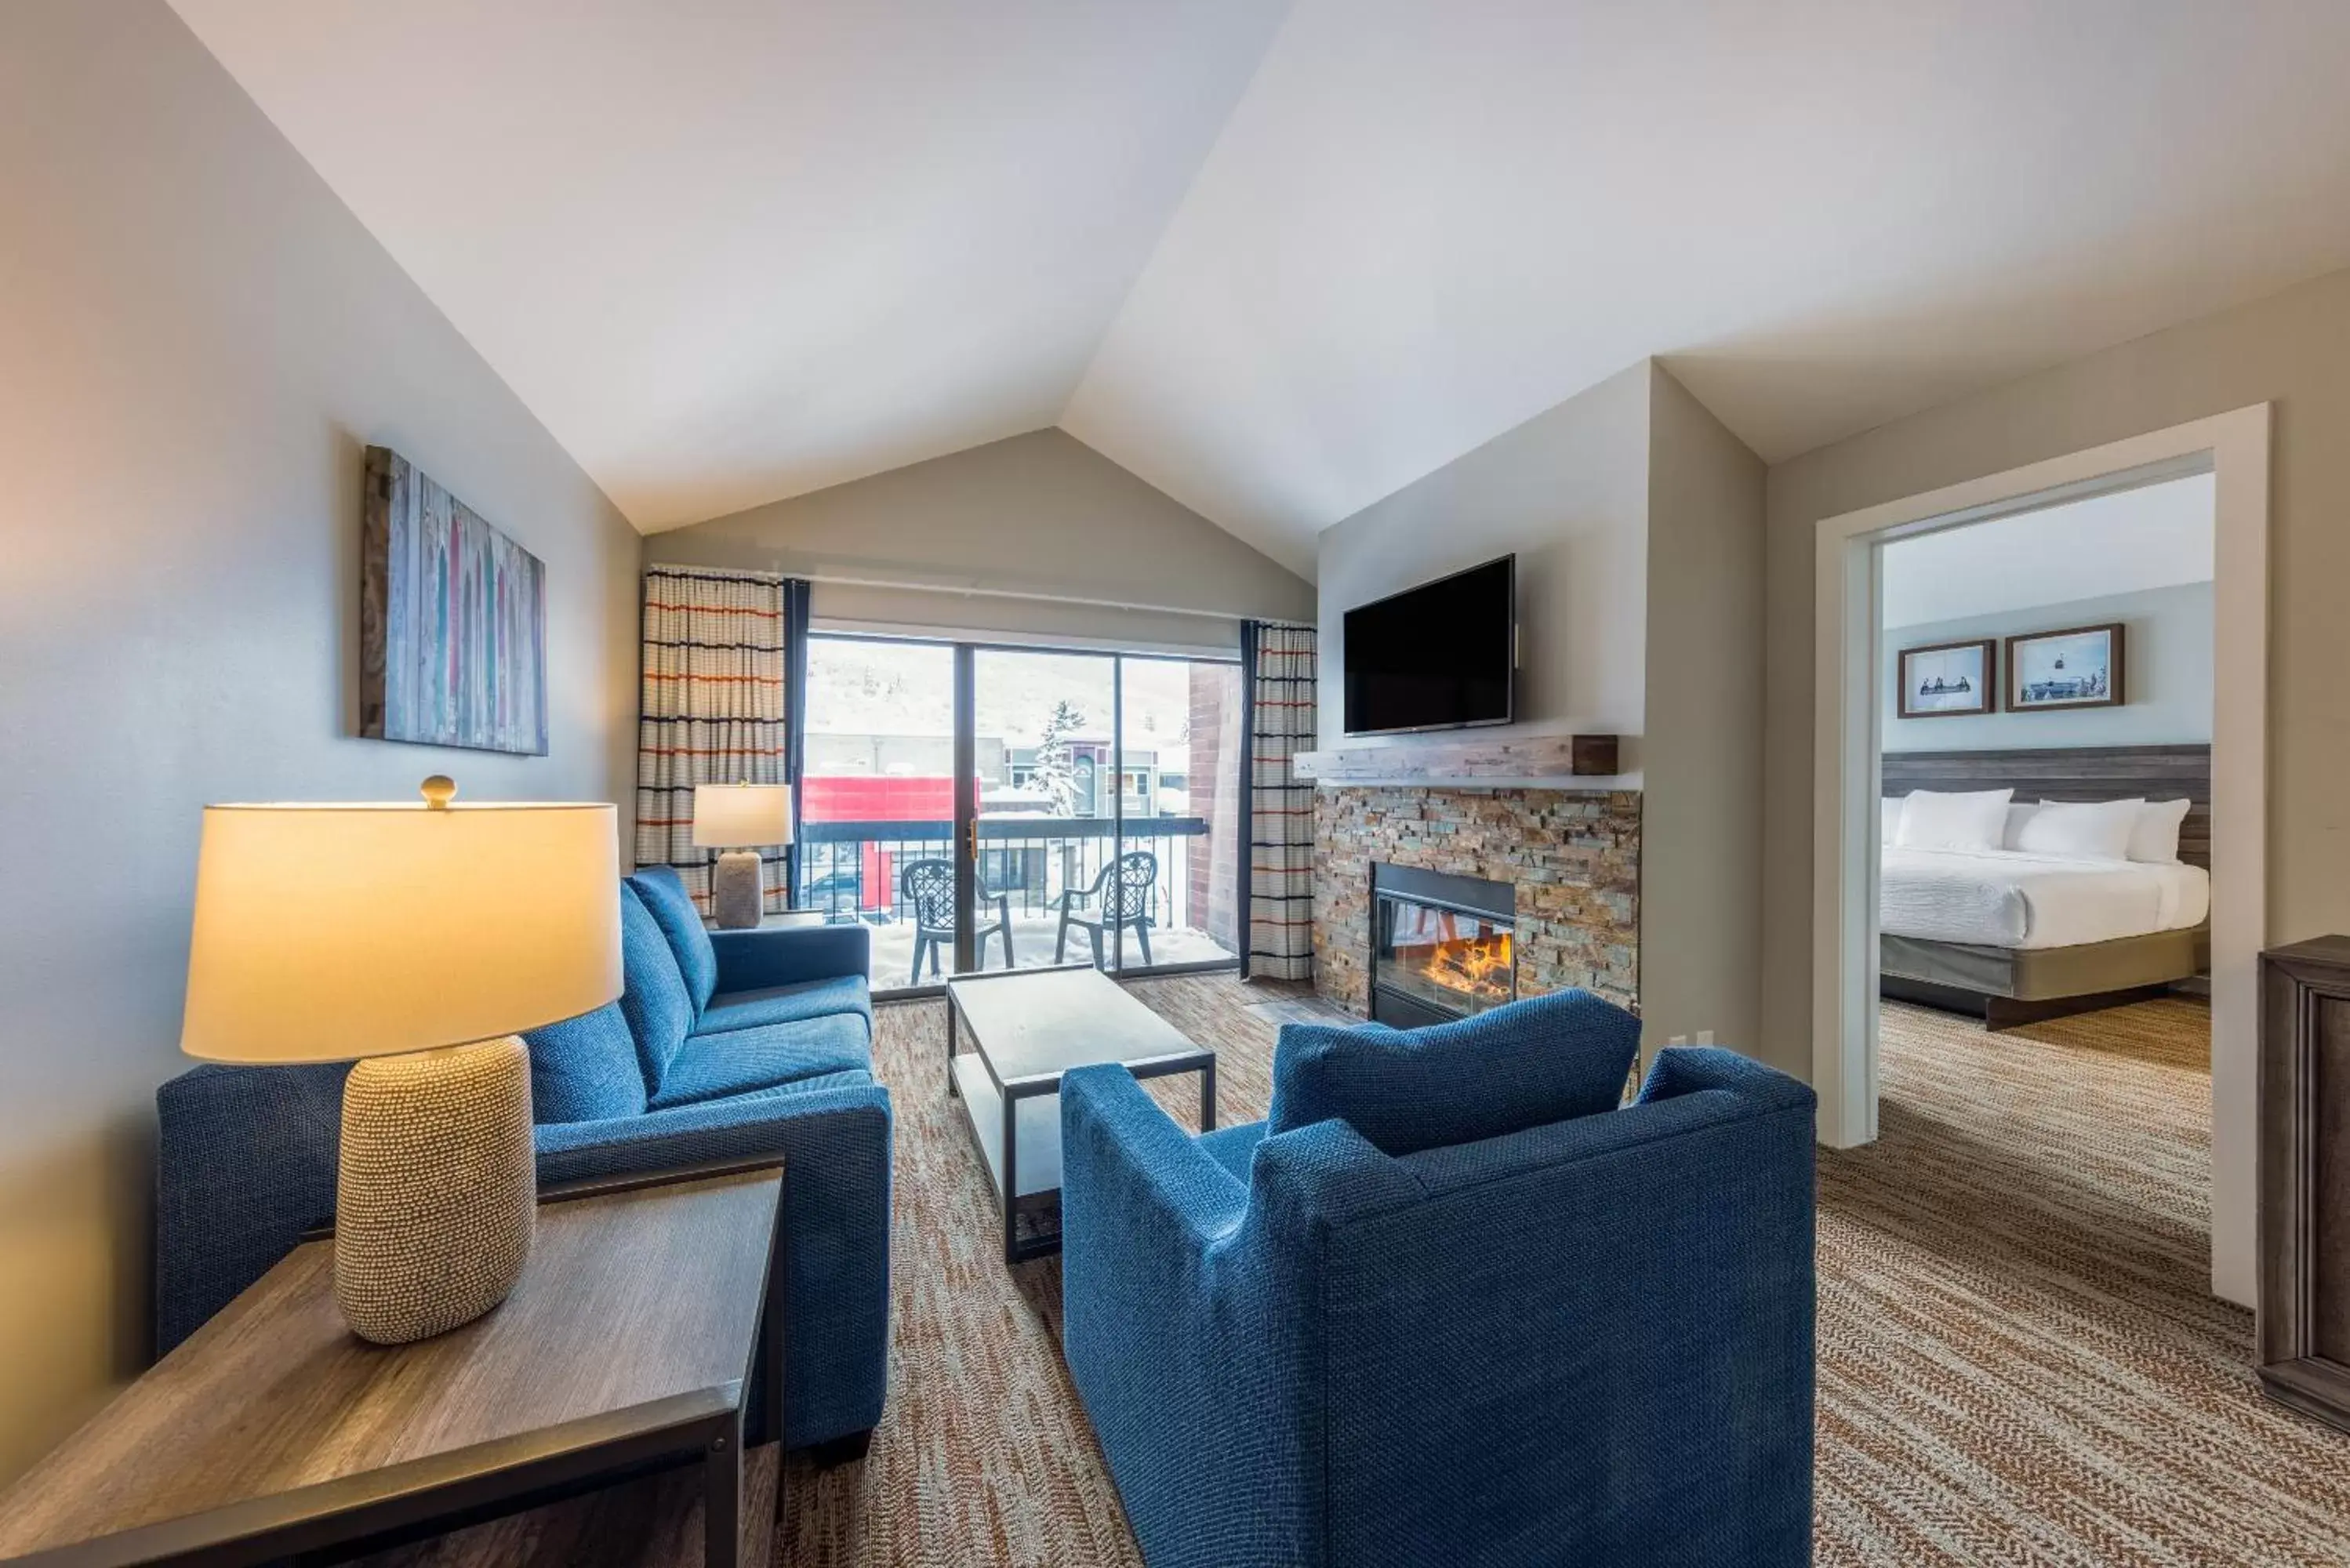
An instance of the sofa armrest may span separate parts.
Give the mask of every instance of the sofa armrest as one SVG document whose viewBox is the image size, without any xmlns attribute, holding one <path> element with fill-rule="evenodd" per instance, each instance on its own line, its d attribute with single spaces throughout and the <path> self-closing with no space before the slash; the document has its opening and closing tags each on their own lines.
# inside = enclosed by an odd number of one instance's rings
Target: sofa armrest
<svg viewBox="0 0 2350 1568">
<path fill-rule="evenodd" d="M 156 1092 L 160 1142 L 155 1173 L 154 1353 L 159 1357 L 175 1346 L 279 1262 L 312 1229 L 335 1212 L 342 1090 L 347 1063 L 286 1067 L 199 1065 L 167 1081 Z"/>
<path fill-rule="evenodd" d="M 863 977 L 868 973 L 870 932 L 861 923 L 822 926 L 713 931 L 710 934 L 717 965 L 716 992 L 721 993 L 766 988 L 841 977 Z"/>
<path fill-rule="evenodd" d="M 890 1110 L 888 1090 L 875 1084 L 815 1091 L 765 1091 L 605 1120 L 539 1125 L 534 1129 L 539 1181 L 546 1185 L 590 1179 L 681 1169 L 712 1162 L 792 1154 L 805 1127 L 836 1116 L 864 1117 L 885 1145 L 889 1132 Z"/>
<path fill-rule="evenodd" d="M 682 1169 L 711 1162 L 781 1155 L 785 1162 L 784 1213 L 775 1267 L 785 1271 L 788 1318 L 785 1358 L 785 1443 L 795 1449 L 869 1430 L 880 1418 L 886 1393 L 889 1351 L 892 1118 L 889 1093 L 879 1085 L 860 1084 L 837 1088 L 760 1093 L 605 1121 L 547 1125 L 535 1129 L 541 1183 Z M 765 1430 L 764 1401 L 754 1389 L 749 1417 L 754 1431 Z"/>
</svg>

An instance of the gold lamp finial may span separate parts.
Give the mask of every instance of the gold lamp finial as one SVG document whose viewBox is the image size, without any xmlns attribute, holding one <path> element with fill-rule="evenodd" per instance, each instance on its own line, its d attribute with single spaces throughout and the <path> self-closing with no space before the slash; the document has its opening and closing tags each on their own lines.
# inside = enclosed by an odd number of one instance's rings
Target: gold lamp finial
<svg viewBox="0 0 2350 1568">
<path fill-rule="evenodd" d="M 449 775 L 433 774 L 422 781 L 420 791 L 431 810 L 446 810 L 457 794 L 457 784 Z"/>
</svg>

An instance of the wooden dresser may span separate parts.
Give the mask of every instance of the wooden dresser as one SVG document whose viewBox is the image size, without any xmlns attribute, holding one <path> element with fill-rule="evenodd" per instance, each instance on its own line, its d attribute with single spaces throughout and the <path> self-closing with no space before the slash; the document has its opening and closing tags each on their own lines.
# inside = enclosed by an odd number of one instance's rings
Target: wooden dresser
<svg viewBox="0 0 2350 1568">
<path fill-rule="evenodd" d="M 2350 937 L 2330 936 L 2272 950 L 2262 955 L 2259 1097 L 2259 1240 L 2261 1303 L 2257 1328 L 2258 1371 L 2265 1390 L 2281 1403 L 2350 1430 Z"/>
</svg>

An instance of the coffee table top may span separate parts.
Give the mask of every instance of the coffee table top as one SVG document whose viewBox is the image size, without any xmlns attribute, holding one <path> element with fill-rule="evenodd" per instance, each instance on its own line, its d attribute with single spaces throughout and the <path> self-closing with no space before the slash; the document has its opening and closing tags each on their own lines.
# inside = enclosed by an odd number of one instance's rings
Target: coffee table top
<svg viewBox="0 0 2350 1568">
<path fill-rule="evenodd" d="M 1006 971 L 959 977 L 948 982 L 949 992 L 997 1088 L 1055 1082 L 1069 1068 L 1115 1062 L 1132 1067 L 1179 1058 L 1212 1058 L 1213 1052 L 1199 1045 L 1102 972 L 1087 965 L 1064 968 Z"/>
<path fill-rule="evenodd" d="M 509 1299 L 479 1321 L 415 1345 L 382 1348 L 357 1339 L 334 1305 L 331 1240 L 302 1244 L 0 1498 L 0 1558 L 202 1515 L 244 1532 L 342 1499 L 363 1476 L 459 1473 L 530 1446 L 560 1446 L 567 1434 L 606 1435 L 698 1403 L 732 1409 L 740 1402 L 766 1295 L 766 1273 L 781 1189 L 775 1168 L 664 1185 L 645 1185 L 543 1204 L 527 1267 Z"/>
</svg>

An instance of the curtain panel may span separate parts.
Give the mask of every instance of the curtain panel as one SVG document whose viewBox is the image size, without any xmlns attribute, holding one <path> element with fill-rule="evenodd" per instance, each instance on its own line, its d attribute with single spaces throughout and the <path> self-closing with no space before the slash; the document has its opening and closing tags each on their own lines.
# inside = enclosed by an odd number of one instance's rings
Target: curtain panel
<svg viewBox="0 0 2350 1568">
<path fill-rule="evenodd" d="M 1313 861 L 1312 786 L 1295 778 L 1292 761 L 1297 753 L 1314 749 L 1317 726 L 1316 632 L 1313 628 L 1252 622 L 1243 625 L 1243 670 L 1249 699 L 1249 742 L 1243 778 L 1248 824 L 1247 927 L 1243 973 L 1270 979 L 1305 980 L 1312 978 Z"/>
<path fill-rule="evenodd" d="M 711 871 L 717 851 L 694 847 L 691 837 L 695 785 L 707 783 L 788 783 L 790 648 L 798 636 L 791 614 L 793 582 L 775 575 L 653 566 L 644 577 L 636 864 L 674 866 L 700 909 L 711 908 Z M 763 907 L 771 913 L 789 908 L 789 847 L 761 849 Z"/>
</svg>

